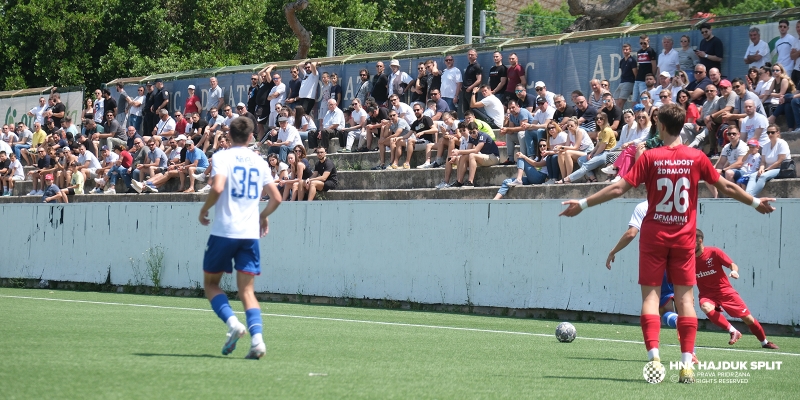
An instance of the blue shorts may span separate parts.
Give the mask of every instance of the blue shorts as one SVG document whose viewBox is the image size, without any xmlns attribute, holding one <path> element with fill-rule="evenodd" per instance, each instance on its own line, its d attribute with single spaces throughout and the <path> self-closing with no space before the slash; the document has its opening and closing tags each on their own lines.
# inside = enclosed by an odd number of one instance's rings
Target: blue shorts
<svg viewBox="0 0 800 400">
<path fill-rule="evenodd" d="M 665 273 L 662 281 L 661 290 L 661 294 L 659 306 L 663 307 L 674 297 L 674 293 L 673 284 L 668 281 L 667 274 Z"/>
<path fill-rule="evenodd" d="M 207 168 L 208 167 L 195 167 L 195 173 L 197 174 L 201 174 L 205 172 Z"/>
<path fill-rule="evenodd" d="M 232 273 L 232 262 L 236 270 L 240 272 L 252 275 L 260 275 L 260 260 L 259 239 L 235 239 L 227 238 L 211 235 L 208 240 L 204 256 L 203 267 L 204 272 L 209 273 Z"/>
</svg>

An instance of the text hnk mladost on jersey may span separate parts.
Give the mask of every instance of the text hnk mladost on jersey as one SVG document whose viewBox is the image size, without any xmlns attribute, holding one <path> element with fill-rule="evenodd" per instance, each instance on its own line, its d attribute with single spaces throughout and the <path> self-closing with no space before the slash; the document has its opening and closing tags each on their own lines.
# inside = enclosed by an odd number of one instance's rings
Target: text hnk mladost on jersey
<svg viewBox="0 0 800 400">
<path fill-rule="evenodd" d="M 693 164 L 695 160 L 683 159 L 679 159 L 677 160 L 654 160 L 654 166 L 657 167 L 657 174 L 662 175 L 668 175 L 689 174 L 691 170 L 690 168 Z"/>
</svg>

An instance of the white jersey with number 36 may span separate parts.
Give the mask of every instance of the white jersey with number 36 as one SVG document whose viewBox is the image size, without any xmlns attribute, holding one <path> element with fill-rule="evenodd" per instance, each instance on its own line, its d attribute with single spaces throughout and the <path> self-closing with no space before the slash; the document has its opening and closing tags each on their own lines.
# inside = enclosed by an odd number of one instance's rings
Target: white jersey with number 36
<svg viewBox="0 0 800 400">
<path fill-rule="evenodd" d="M 225 151 L 215 154 L 213 159 L 211 176 L 221 175 L 227 177 L 225 187 L 215 205 L 215 215 L 210 235 L 235 239 L 256 239 L 260 238 L 259 219 L 259 203 L 263 187 L 272 181 L 272 177 L 269 166 L 259 155 L 244 147 L 234 147 Z"/>
</svg>

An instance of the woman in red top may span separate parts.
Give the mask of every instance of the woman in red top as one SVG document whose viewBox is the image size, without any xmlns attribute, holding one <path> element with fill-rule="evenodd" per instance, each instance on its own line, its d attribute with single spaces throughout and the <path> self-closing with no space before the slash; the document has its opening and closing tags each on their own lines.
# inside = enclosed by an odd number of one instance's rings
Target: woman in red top
<svg viewBox="0 0 800 400">
<path fill-rule="evenodd" d="M 680 106 L 686 110 L 686 114 L 684 128 L 684 132 L 688 129 L 692 132 L 698 132 L 702 129 L 697 125 L 696 120 L 700 117 L 699 112 L 695 104 L 690 100 L 691 98 L 689 93 L 685 88 L 677 92 L 676 101 Z"/>
<path fill-rule="evenodd" d="M 199 112 L 202 107 L 200 98 L 195 94 L 195 85 L 189 85 L 187 91 L 188 91 L 188 95 L 187 99 L 185 103 L 184 114 L 194 114 Z M 183 131 L 179 133 L 184 133 Z"/>
<path fill-rule="evenodd" d="M 133 159 L 132 155 L 127 151 L 127 147 L 124 145 L 118 145 L 114 147 L 114 151 L 118 154 L 119 157 L 114 166 L 112 166 L 107 174 L 107 178 L 109 183 L 109 188 L 103 193 L 108 194 L 116 194 L 115 186 L 118 178 L 122 178 L 125 182 L 127 188 L 130 188 L 131 178 L 126 171 L 132 166 Z"/>
</svg>

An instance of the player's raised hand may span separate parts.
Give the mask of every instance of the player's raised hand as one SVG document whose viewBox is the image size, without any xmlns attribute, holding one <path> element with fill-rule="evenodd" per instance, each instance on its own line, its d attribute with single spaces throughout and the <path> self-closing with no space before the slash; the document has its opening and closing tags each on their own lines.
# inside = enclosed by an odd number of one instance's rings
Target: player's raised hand
<svg viewBox="0 0 800 400">
<path fill-rule="evenodd" d="M 774 198 L 759 198 L 761 204 L 755 209 L 760 213 L 765 214 L 772 213 L 775 209 L 775 207 L 771 206 L 770 202 L 777 200 Z"/>
<path fill-rule="evenodd" d="M 578 200 L 568 200 L 563 202 L 562 201 L 562 205 L 567 205 L 569 206 L 558 215 L 560 216 L 565 216 L 572 217 L 578 215 L 582 210 L 582 209 Z"/>
<path fill-rule="evenodd" d="M 739 275 L 737 271 L 731 271 L 730 276 L 731 278 L 738 279 L 739 277 Z"/>
<path fill-rule="evenodd" d="M 199 214 L 199 221 L 202 225 L 207 226 L 210 224 L 210 220 L 208 217 L 208 211 L 206 210 L 202 210 L 202 208 Z"/>
<path fill-rule="evenodd" d="M 608 270 L 611 270 L 611 265 L 615 260 L 615 253 L 611 252 L 608 256 L 606 262 L 606 266 Z"/>
<path fill-rule="evenodd" d="M 260 237 L 265 237 L 268 233 L 269 229 L 268 224 L 268 219 L 267 217 L 263 217 L 261 218 L 260 219 Z"/>
</svg>

